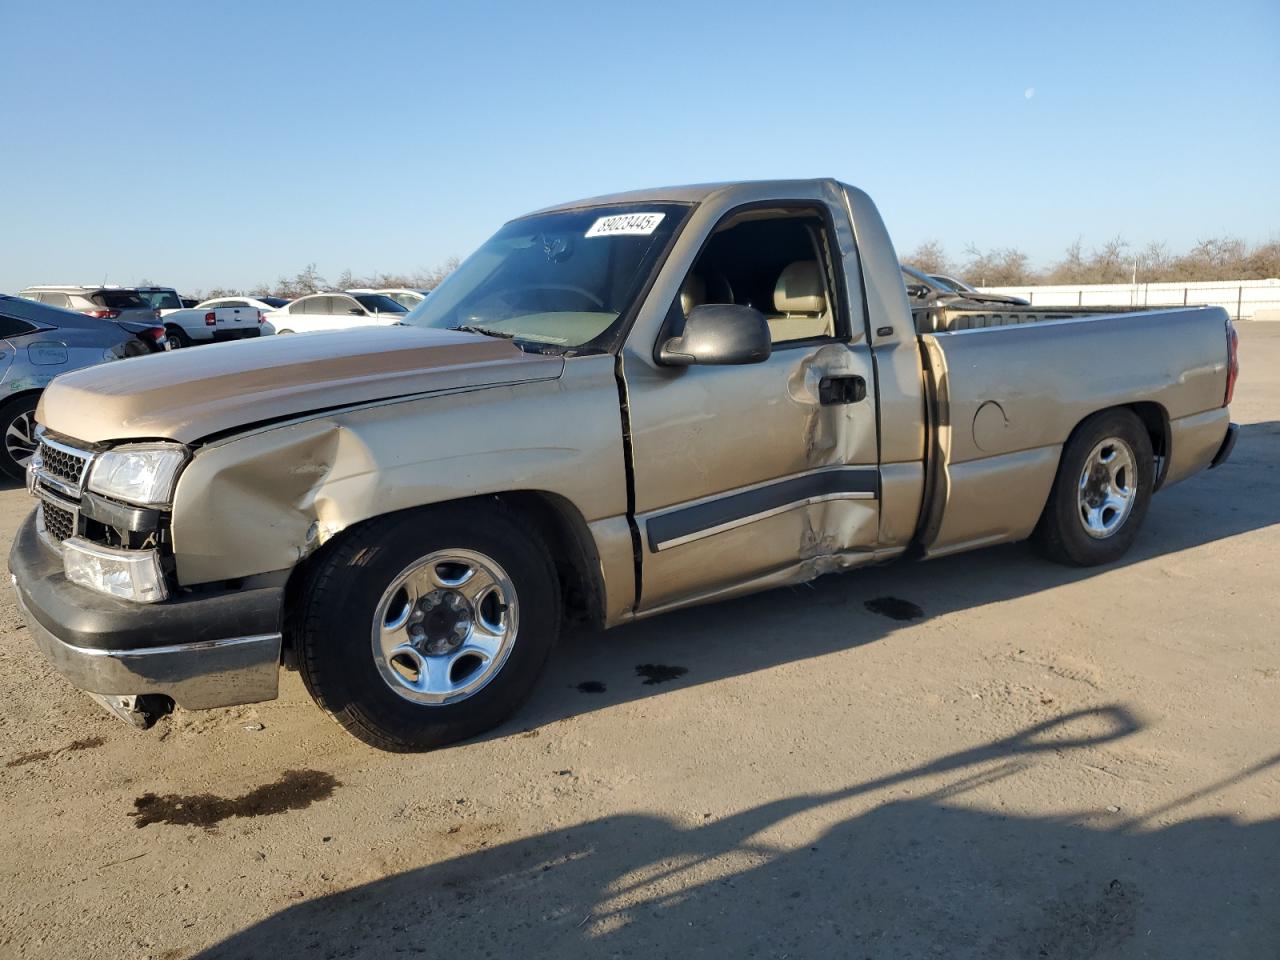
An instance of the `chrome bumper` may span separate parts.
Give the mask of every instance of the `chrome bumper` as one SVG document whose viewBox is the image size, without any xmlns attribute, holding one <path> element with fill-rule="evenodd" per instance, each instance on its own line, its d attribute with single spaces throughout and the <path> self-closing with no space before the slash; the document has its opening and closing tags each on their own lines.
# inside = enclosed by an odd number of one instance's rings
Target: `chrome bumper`
<svg viewBox="0 0 1280 960">
<path fill-rule="evenodd" d="M 177 705 L 190 709 L 205 709 L 271 700 L 277 696 L 282 634 L 275 633 L 129 650 L 94 649 L 65 643 L 48 630 L 32 615 L 18 593 L 18 605 L 36 645 L 62 675 L 82 691 L 101 697 L 125 697 L 157 693 L 172 698 Z"/>
</svg>

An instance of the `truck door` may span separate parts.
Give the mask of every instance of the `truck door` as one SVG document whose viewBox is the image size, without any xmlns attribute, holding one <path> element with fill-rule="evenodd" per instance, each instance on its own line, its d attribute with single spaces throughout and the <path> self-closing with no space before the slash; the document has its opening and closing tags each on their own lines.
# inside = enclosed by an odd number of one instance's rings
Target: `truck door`
<svg viewBox="0 0 1280 960">
<path fill-rule="evenodd" d="M 879 504 L 874 368 L 860 315 L 851 327 L 839 241 L 853 246 L 846 227 L 839 238 L 826 208 L 811 201 L 739 208 L 719 220 L 684 280 L 675 310 L 686 312 L 703 302 L 752 305 L 767 316 L 772 334 L 772 356 L 762 363 L 734 366 L 655 367 L 622 355 L 633 455 L 634 513 L 640 538 L 641 594 L 636 608 L 643 613 L 692 599 L 731 594 L 751 581 L 793 582 L 851 562 L 876 547 Z"/>
</svg>

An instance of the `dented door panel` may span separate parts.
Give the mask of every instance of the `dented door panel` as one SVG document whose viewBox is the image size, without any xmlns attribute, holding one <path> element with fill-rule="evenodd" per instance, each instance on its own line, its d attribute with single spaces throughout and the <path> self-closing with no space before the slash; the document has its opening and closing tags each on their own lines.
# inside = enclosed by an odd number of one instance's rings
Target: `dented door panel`
<svg viewBox="0 0 1280 960">
<path fill-rule="evenodd" d="M 865 346 L 827 343 L 778 350 L 764 363 L 743 366 L 655 369 L 639 364 L 625 366 L 634 458 L 635 508 L 642 549 L 642 611 L 709 594 L 734 583 L 804 562 L 815 561 L 850 551 L 872 548 L 876 540 L 879 495 L 874 404 L 869 400 L 823 406 L 818 387 L 823 377 L 857 375 L 874 384 L 871 357 Z"/>
</svg>

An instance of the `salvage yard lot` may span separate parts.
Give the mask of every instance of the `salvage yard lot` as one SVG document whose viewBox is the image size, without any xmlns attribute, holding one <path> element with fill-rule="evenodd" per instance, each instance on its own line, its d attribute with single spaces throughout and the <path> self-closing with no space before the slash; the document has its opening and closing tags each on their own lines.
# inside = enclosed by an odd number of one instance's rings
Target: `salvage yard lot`
<svg viewBox="0 0 1280 960">
<path fill-rule="evenodd" d="M 1280 325 L 1243 325 L 1234 417 L 1243 427 L 1231 462 L 1157 496 L 1134 550 L 1116 567 L 1079 571 L 1050 565 L 1021 544 L 924 564 L 902 563 L 650 620 L 606 635 L 580 633 L 563 641 L 530 704 L 490 736 L 430 755 L 388 756 L 361 745 L 320 714 L 291 673 L 276 703 L 176 716 L 141 734 L 112 719 L 41 662 L 7 592 L 0 607 L 0 957 L 694 956 L 823 957 L 1275 957 L 1280 954 L 1280 482 Z M 0 490 L 0 539 L 4 547 L 32 503 L 22 489 Z"/>
</svg>

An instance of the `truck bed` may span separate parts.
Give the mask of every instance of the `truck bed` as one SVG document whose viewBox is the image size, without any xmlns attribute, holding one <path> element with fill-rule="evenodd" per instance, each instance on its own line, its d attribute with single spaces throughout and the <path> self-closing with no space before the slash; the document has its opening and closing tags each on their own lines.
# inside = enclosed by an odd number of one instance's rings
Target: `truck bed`
<svg viewBox="0 0 1280 960">
<path fill-rule="evenodd" d="M 1059 462 L 1060 451 L 1075 425 L 1097 410 L 1128 406 L 1154 428 L 1158 488 L 1206 468 L 1225 435 L 1229 418 L 1223 395 L 1227 361 L 1228 315 L 1219 307 L 1199 307 L 1124 313 L 1069 311 L 1067 317 L 1040 310 L 1015 310 L 1019 319 L 1011 323 L 973 326 L 921 335 L 931 410 L 928 434 L 926 513 L 921 540 L 930 556 L 1028 536 L 1037 520 Z"/>
<path fill-rule="evenodd" d="M 946 332 L 1091 317 L 1113 316 L 1138 312 L 1170 312 L 1143 308 L 1130 308 L 1111 306 L 1087 307 L 1042 307 L 1007 305 L 1000 304 L 987 307 L 962 307 L 942 305 L 929 305 L 912 308 L 913 318 L 920 333 Z"/>
</svg>

